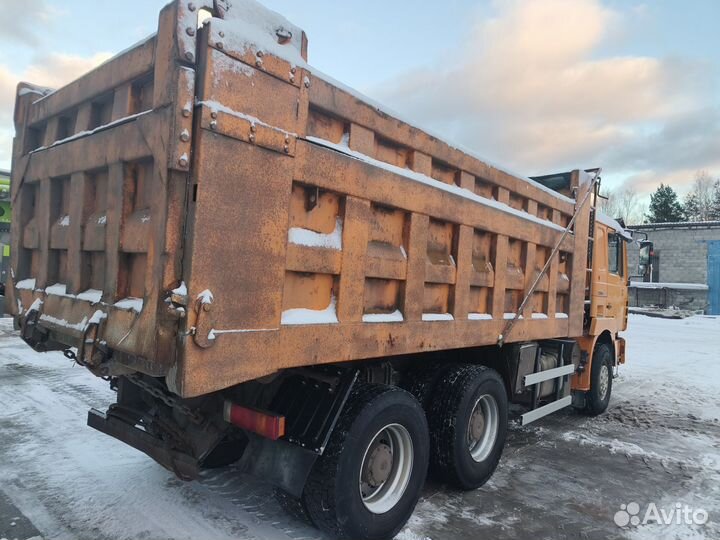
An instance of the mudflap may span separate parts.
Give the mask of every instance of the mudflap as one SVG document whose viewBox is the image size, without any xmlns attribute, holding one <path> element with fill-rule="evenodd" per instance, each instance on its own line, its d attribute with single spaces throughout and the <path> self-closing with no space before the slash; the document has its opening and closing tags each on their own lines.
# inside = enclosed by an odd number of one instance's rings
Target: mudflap
<svg viewBox="0 0 720 540">
<path fill-rule="evenodd" d="M 272 441 L 253 434 L 250 437 L 248 445 L 238 464 L 240 470 L 259 479 L 281 489 L 298 498 L 301 496 L 307 479 L 313 466 L 319 455 L 318 453 L 302 448 L 295 444 L 281 440 Z"/>
<path fill-rule="evenodd" d="M 200 470 L 200 465 L 197 459 L 187 454 L 171 449 L 160 439 L 116 417 L 108 415 L 96 409 L 91 409 L 88 414 L 88 426 L 117 439 L 146 454 L 167 469 L 174 473 L 183 480 L 193 480 L 199 478 Z"/>
</svg>

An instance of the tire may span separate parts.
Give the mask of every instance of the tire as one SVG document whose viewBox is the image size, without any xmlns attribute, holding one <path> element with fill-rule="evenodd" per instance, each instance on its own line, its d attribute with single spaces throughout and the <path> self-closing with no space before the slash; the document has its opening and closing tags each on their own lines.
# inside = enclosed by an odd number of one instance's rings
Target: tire
<svg viewBox="0 0 720 540">
<path fill-rule="evenodd" d="M 293 518 L 308 525 L 314 525 L 306 509 L 302 500 L 297 498 L 283 490 L 279 488 L 274 488 L 274 496 L 280 507 L 289 515 Z"/>
<path fill-rule="evenodd" d="M 399 385 L 402 388 L 414 396 L 422 406 L 424 411 L 428 413 L 435 389 L 442 376 L 449 370 L 457 367 L 457 364 L 432 363 L 419 367 L 414 367 L 408 370 Z"/>
<path fill-rule="evenodd" d="M 429 446 L 427 422 L 421 406 L 411 394 L 397 387 L 375 384 L 359 384 L 353 389 L 323 454 L 315 463 L 303 492 L 303 504 L 314 524 L 323 531 L 336 538 L 358 540 L 382 540 L 394 537 L 403 527 L 412 514 L 426 478 L 429 455 Z M 384 483 L 371 474 L 382 475 L 389 471 Z M 361 478 L 370 480 L 361 485 Z M 404 456 L 404 461 L 398 461 L 398 456 Z"/>
<path fill-rule="evenodd" d="M 431 449 L 431 472 L 435 478 L 463 490 L 473 490 L 483 485 L 494 473 L 503 452 L 507 432 L 508 400 L 504 383 L 498 372 L 483 366 L 464 365 L 458 366 L 446 373 L 438 384 L 429 414 Z"/>
<path fill-rule="evenodd" d="M 611 347 L 605 343 L 598 343 L 594 348 L 591 372 L 591 385 L 590 389 L 585 396 L 585 407 L 583 411 L 587 416 L 596 416 L 604 412 L 607 408 L 611 397 L 613 380 L 612 373 L 613 367 Z"/>
</svg>

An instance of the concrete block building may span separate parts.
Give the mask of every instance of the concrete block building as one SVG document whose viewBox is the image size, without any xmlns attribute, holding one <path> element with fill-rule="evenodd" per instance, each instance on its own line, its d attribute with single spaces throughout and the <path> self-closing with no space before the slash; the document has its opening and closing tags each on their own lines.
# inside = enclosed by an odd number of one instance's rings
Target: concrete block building
<svg viewBox="0 0 720 540">
<path fill-rule="evenodd" d="M 720 315 L 720 221 L 707 222 L 668 223 L 631 226 L 631 229 L 647 233 L 648 239 L 654 243 L 654 254 L 652 258 L 653 272 L 651 283 L 631 283 L 630 296 L 630 303 L 637 306 L 656 305 L 662 307 L 674 307 L 693 310 L 702 310 L 706 313 Z M 629 249 L 629 265 L 631 274 L 635 273 L 638 263 L 638 249 Z"/>
</svg>

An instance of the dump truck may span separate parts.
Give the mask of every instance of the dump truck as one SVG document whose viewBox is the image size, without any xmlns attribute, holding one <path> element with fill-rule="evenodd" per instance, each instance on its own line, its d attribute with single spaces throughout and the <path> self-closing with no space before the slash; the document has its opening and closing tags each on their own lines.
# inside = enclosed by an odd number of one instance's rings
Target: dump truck
<svg viewBox="0 0 720 540">
<path fill-rule="evenodd" d="M 57 351 L 107 381 L 118 397 L 106 411 L 90 410 L 88 425 L 140 450 L 183 479 L 196 479 L 203 468 L 230 464 L 275 486 L 280 501 L 338 538 L 375 539 L 394 537 L 411 516 L 428 473 L 461 490 L 476 489 L 488 480 L 500 461 L 507 432 L 509 404 L 518 404 L 524 412 L 517 421 L 526 424 L 569 406 L 594 416 L 608 407 L 615 368 L 625 362 L 625 342 L 619 334 L 627 325 L 627 233 L 622 225 L 595 210 L 601 171 L 592 169 L 529 178 L 514 174 L 413 125 L 307 64 L 308 40 L 303 30 L 251 0 L 174 0 L 160 12 L 157 33 L 54 92 L 22 82 L 17 89 L 12 175 L 13 220 L 8 302 L 23 340 L 37 351 Z"/>
</svg>

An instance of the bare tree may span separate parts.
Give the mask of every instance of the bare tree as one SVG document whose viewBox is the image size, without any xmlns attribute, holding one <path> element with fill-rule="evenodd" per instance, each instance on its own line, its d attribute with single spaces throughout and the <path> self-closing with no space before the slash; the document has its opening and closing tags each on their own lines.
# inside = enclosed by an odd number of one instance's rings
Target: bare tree
<svg viewBox="0 0 720 540">
<path fill-rule="evenodd" d="M 610 189 L 605 190 L 601 193 L 602 197 L 599 202 L 599 207 L 602 212 L 614 218 L 620 218 L 628 225 L 641 223 L 646 209 L 642 203 L 638 194 L 631 186 L 624 185 L 614 190 Z"/>
<path fill-rule="evenodd" d="M 715 190 L 718 180 L 713 179 L 707 171 L 697 171 L 695 179 L 692 188 L 685 198 L 683 208 L 688 221 L 709 221 L 713 219 L 714 201 Z"/>
</svg>

